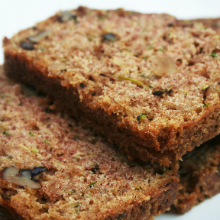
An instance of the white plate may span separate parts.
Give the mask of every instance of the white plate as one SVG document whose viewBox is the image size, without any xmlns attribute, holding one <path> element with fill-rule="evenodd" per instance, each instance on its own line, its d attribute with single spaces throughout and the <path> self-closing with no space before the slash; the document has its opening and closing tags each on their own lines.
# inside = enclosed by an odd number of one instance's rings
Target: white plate
<svg viewBox="0 0 220 220">
<path fill-rule="evenodd" d="M 114 9 L 121 8 L 148 13 L 168 13 L 182 19 L 220 17 L 220 0 L 153 0 L 128 0 L 124 1 L 114 0 L 107 1 L 101 0 L 80 0 L 82 1 L 74 0 L 38 0 L 34 1 L 28 0 L 7 0 L 5 1 L 1 1 L 0 8 L 0 40 L 2 40 L 4 36 L 10 37 L 17 32 L 22 29 L 33 26 L 37 22 L 43 20 L 52 15 L 57 11 L 76 8 L 80 5 L 100 9 Z M 208 200 L 195 207 L 189 212 L 182 216 L 166 214 L 162 214 L 154 220 L 208 220 L 220 220 L 220 194 Z M 0 64 L 3 64 L 3 51 L 0 47 Z"/>
</svg>

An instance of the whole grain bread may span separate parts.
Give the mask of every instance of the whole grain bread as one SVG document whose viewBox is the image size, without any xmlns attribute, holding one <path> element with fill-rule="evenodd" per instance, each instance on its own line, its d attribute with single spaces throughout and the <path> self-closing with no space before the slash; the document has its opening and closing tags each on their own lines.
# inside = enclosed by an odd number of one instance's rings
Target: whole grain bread
<svg viewBox="0 0 220 220">
<path fill-rule="evenodd" d="M 219 60 L 219 36 L 214 30 L 205 28 L 201 23 L 195 23 L 192 27 L 182 26 L 174 17 L 164 14 L 142 14 L 121 9 L 115 10 L 92 10 L 84 7 L 80 7 L 76 10 L 61 12 L 29 29 L 20 32 L 10 39 L 4 38 L 4 44 L 5 62 L 4 66 L 7 76 L 16 80 L 33 86 L 56 101 L 57 106 L 72 116 L 89 122 L 98 131 L 108 137 L 110 141 L 120 146 L 121 151 L 125 152 L 132 158 L 150 159 L 166 166 L 179 159 L 188 151 L 220 133 L 220 103 L 219 96 L 220 92 L 218 64 Z"/>
<path fill-rule="evenodd" d="M 174 200 L 177 192 L 178 178 L 173 175 L 173 171 L 168 169 L 162 169 L 156 164 L 152 165 L 148 163 L 130 161 L 124 157 L 110 144 L 104 138 L 100 137 L 90 128 L 84 127 L 72 119 L 61 117 L 56 111 L 55 105 L 42 98 L 24 96 L 25 90 L 18 85 L 10 83 L 3 77 L 1 68 L 0 81 L 0 204 L 10 210 L 16 218 L 37 220 L 62 219 L 130 219 L 151 219 L 153 215 L 158 215 L 168 209 Z"/>
</svg>

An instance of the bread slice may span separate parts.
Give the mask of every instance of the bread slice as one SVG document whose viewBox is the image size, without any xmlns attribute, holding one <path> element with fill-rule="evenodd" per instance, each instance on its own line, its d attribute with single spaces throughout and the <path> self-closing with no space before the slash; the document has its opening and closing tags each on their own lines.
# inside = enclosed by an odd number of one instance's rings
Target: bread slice
<svg viewBox="0 0 220 220">
<path fill-rule="evenodd" d="M 194 206 L 200 203 L 206 199 L 211 197 L 220 192 L 220 136 L 218 136 L 213 139 L 205 143 L 200 147 L 195 149 L 187 154 L 183 156 L 183 161 L 180 162 L 179 176 L 180 178 L 179 188 L 176 201 L 174 203 L 173 207 L 176 212 L 182 214 L 190 210 Z"/>
<path fill-rule="evenodd" d="M 173 175 L 173 171 L 168 169 L 162 169 L 157 165 L 152 166 L 151 164 L 134 162 L 127 160 L 110 144 L 105 139 L 98 136 L 88 128 L 80 126 L 74 120 L 62 118 L 55 110 L 55 105 L 48 105 L 43 98 L 25 96 L 20 86 L 9 84 L 2 74 L 1 68 L 0 81 L 0 194 L 0 204 L 8 209 L 19 218 L 39 220 L 48 219 L 115 219 L 151 219 L 153 215 L 158 215 L 168 209 L 176 197 L 178 178 Z"/>
<path fill-rule="evenodd" d="M 220 101 L 219 97 L 220 91 L 218 70 L 219 54 L 219 35 L 211 29 L 205 29 L 201 23 L 196 24 L 192 27 L 182 27 L 174 17 L 167 15 L 143 14 L 121 10 L 123 9 L 102 11 L 80 7 L 76 10 L 60 12 L 47 20 L 37 24 L 33 27 L 20 32 L 10 39 L 4 38 L 4 44 L 5 62 L 4 66 L 7 76 L 16 80 L 33 86 L 56 101 L 57 106 L 76 118 L 89 121 L 95 129 L 108 137 L 110 141 L 115 143 L 132 158 L 150 159 L 166 166 L 179 159 L 188 151 L 220 133 Z"/>
</svg>

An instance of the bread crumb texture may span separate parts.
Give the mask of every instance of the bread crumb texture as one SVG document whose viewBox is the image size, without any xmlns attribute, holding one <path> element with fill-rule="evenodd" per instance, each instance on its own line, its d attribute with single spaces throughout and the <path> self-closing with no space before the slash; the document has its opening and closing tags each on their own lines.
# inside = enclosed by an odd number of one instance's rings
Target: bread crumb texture
<svg viewBox="0 0 220 220">
<path fill-rule="evenodd" d="M 157 215 L 169 208 L 176 194 L 177 182 L 171 171 L 167 170 L 162 170 L 157 166 L 129 161 L 104 139 L 87 127 L 83 128 L 71 119 L 66 120 L 57 113 L 54 105 L 48 99 L 31 96 L 29 90 L 7 81 L 1 73 L 0 78 L 0 196 L 0 204 L 12 210 L 25 219 L 106 219 L 149 219 L 152 215 Z"/>
<path fill-rule="evenodd" d="M 58 80 L 63 87 L 72 88 L 76 91 L 80 103 L 85 103 L 86 108 L 92 110 L 93 113 L 102 111 L 107 115 L 117 117 L 117 127 L 134 139 L 131 143 L 136 142 L 143 146 L 159 151 L 176 151 L 176 156 L 171 156 L 169 160 L 177 159 L 195 146 L 208 139 L 209 128 L 213 126 L 213 117 L 218 117 L 220 86 L 219 68 L 220 60 L 220 37 L 214 30 L 205 27 L 202 23 L 196 22 L 191 26 L 182 25 L 173 17 L 166 14 L 143 14 L 122 9 L 114 10 L 92 10 L 84 7 L 80 7 L 76 10 L 60 12 L 43 22 L 38 23 L 33 27 L 20 32 L 10 39 L 4 38 L 4 47 L 6 59 L 6 71 L 11 68 L 7 66 L 7 57 L 13 57 L 22 65 L 39 71 L 49 78 Z M 170 161 L 163 159 L 162 164 L 169 165 Z M 100 119 L 99 124 L 103 125 L 106 120 Z M 157 160 L 155 154 L 152 160 Z M 220 131 L 215 128 L 215 133 Z M 28 79 L 28 74 L 24 77 Z"/>
</svg>

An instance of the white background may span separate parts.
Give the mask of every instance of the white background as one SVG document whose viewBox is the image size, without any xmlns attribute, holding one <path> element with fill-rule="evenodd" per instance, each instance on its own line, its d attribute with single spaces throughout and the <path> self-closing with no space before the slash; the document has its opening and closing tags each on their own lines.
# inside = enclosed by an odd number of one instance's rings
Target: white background
<svg viewBox="0 0 220 220">
<path fill-rule="evenodd" d="M 220 17 L 220 0 L 147 0 L 129 0 L 125 1 L 113 0 L 83 0 L 81 1 L 67 0 L 6 0 L 1 0 L 0 9 L 0 40 L 2 40 L 4 36 L 10 37 L 18 31 L 32 26 L 37 22 L 45 19 L 60 10 L 64 10 L 76 8 L 80 5 L 100 9 L 112 9 L 123 8 L 129 10 L 133 10 L 146 13 L 168 13 L 173 15 L 180 19 L 205 18 L 209 18 Z M 176 215 L 164 214 L 154 219 L 157 220 L 220 220 L 220 194 L 206 201 L 192 209 L 191 211 L 184 215 L 180 216 Z M 3 64 L 3 51 L 0 47 L 0 64 Z"/>
</svg>

